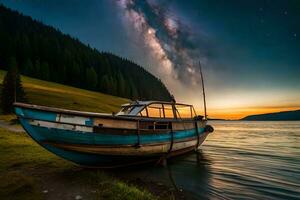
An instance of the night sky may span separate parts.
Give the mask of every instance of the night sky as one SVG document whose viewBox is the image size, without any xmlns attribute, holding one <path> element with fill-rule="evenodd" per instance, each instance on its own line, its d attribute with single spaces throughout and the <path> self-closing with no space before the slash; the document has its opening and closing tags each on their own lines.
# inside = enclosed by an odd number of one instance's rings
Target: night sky
<svg viewBox="0 0 300 200">
<path fill-rule="evenodd" d="M 0 0 L 6 6 L 16 10 L 57 28 L 64 32 L 101 51 L 108 51 L 133 60 L 161 79 L 178 101 L 194 104 L 198 109 L 202 109 L 202 99 L 200 83 L 198 62 L 201 62 L 205 78 L 209 117 L 238 118 L 247 114 L 289 110 L 300 108 L 300 1 L 296 0 L 243 0 L 191 0 L 187 1 L 177 0 L 114 0 L 23 0 Z"/>
</svg>

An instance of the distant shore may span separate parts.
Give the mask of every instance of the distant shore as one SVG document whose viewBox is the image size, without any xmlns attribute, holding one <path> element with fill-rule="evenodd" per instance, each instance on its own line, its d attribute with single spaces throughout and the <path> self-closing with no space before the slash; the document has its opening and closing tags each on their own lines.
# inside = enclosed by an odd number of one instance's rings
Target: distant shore
<svg viewBox="0 0 300 200">
<path fill-rule="evenodd" d="M 292 111 L 286 111 L 271 113 L 262 114 L 252 115 L 247 116 L 241 119 L 241 120 L 248 121 L 296 121 L 300 120 L 300 110 L 296 110 Z"/>
</svg>

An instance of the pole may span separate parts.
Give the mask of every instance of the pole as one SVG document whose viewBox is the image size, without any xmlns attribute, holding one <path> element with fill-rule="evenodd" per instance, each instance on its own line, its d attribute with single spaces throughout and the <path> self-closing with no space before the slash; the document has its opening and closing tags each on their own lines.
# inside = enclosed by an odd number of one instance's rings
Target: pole
<svg viewBox="0 0 300 200">
<path fill-rule="evenodd" d="M 201 64 L 199 60 L 199 66 L 201 78 L 202 88 L 203 97 L 204 109 L 204 119 L 207 120 L 207 116 L 206 103 L 205 89 L 204 85 L 204 81 L 203 77 Z"/>
<path fill-rule="evenodd" d="M 15 74 L 14 80 L 15 78 L 14 83 L 15 81 L 14 86 L 14 103 L 18 102 L 17 101 L 17 91 L 16 90 L 17 88 L 16 83 L 17 85 L 17 81 L 16 78 L 17 80 L 17 75 Z"/>
</svg>

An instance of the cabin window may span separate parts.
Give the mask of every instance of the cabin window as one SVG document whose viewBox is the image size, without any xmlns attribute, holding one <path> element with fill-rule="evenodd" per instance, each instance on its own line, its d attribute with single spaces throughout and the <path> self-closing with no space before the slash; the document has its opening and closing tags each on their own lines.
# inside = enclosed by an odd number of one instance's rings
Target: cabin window
<svg viewBox="0 0 300 200">
<path fill-rule="evenodd" d="M 125 115 L 130 113 L 130 111 L 134 108 L 131 106 L 127 106 L 123 108 L 120 112 Z"/>
<path fill-rule="evenodd" d="M 192 117 L 198 116 L 197 115 L 197 114 L 193 106 L 191 106 Z"/>
<path fill-rule="evenodd" d="M 190 118 L 194 117 L 192 115 L 192 111 L 191 106 L 179 105 L 175 105 L 176 109 L 177 117 L 180 118 Z"/>
<path fill-rule="evenodd" d="M 143 117 L 147 117 L 148 115 L 147 116 L 147 111 L 145 107 L 139 114 L 139 115 Z"/>
<path fill-rule="evenodd" d="M 162 118 L 164 117 L 162 104 L 152 104 L 147 107 L 148 112 L 148 116 L 150 117 L 157 118 Z"/>
<path fill-rule="evenodd" d="M 172 105 L 164 104 L 163 107 L 164 105 L 164 110 L 165 118 L 174 118 L 173 108 Z"/>
<path fill-rule="evenodd" d="M 137 113 L 141 110 L 142 106 L 137 105 L 139 106 L 134 105 L 136 106 L 126 106 L 122 108 L 122 110 L 117 114 L 120 115 L 137 115 Z"/>
<path fill-rule="evenodd" d="M 160 130 L 166 129 L 170 129 L 171 127 L 170 128 L 170 123 L 168 122 L 156 122 L 155 125 L 155 129 Z"/>
</svg>

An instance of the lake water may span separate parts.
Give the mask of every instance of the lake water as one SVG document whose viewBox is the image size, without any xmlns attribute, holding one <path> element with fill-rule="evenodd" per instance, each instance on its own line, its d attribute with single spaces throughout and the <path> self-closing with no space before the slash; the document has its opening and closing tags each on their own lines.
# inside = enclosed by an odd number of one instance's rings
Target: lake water
<svg viewBox="0 0 300 200">
<path fill-rule="evenodd" d="M 211 121 L 210 124 L 214 126 L 215 132 L 209 135 L 207 139 L 201 148 L 201 152 L 198 154 L 193 153 L 176 159 L 169 162 L 167 167 L 155 167 L 142 170 L 135 170 L 133 173 L 143 179 L 163 182 L 167 184 L 173 185 L 183 191 L 184 196 L 188 199 L 295 199 L 300 199 L 300 121 L 296 122 L 253 122 L 231 121 Z"/>
</svg>

